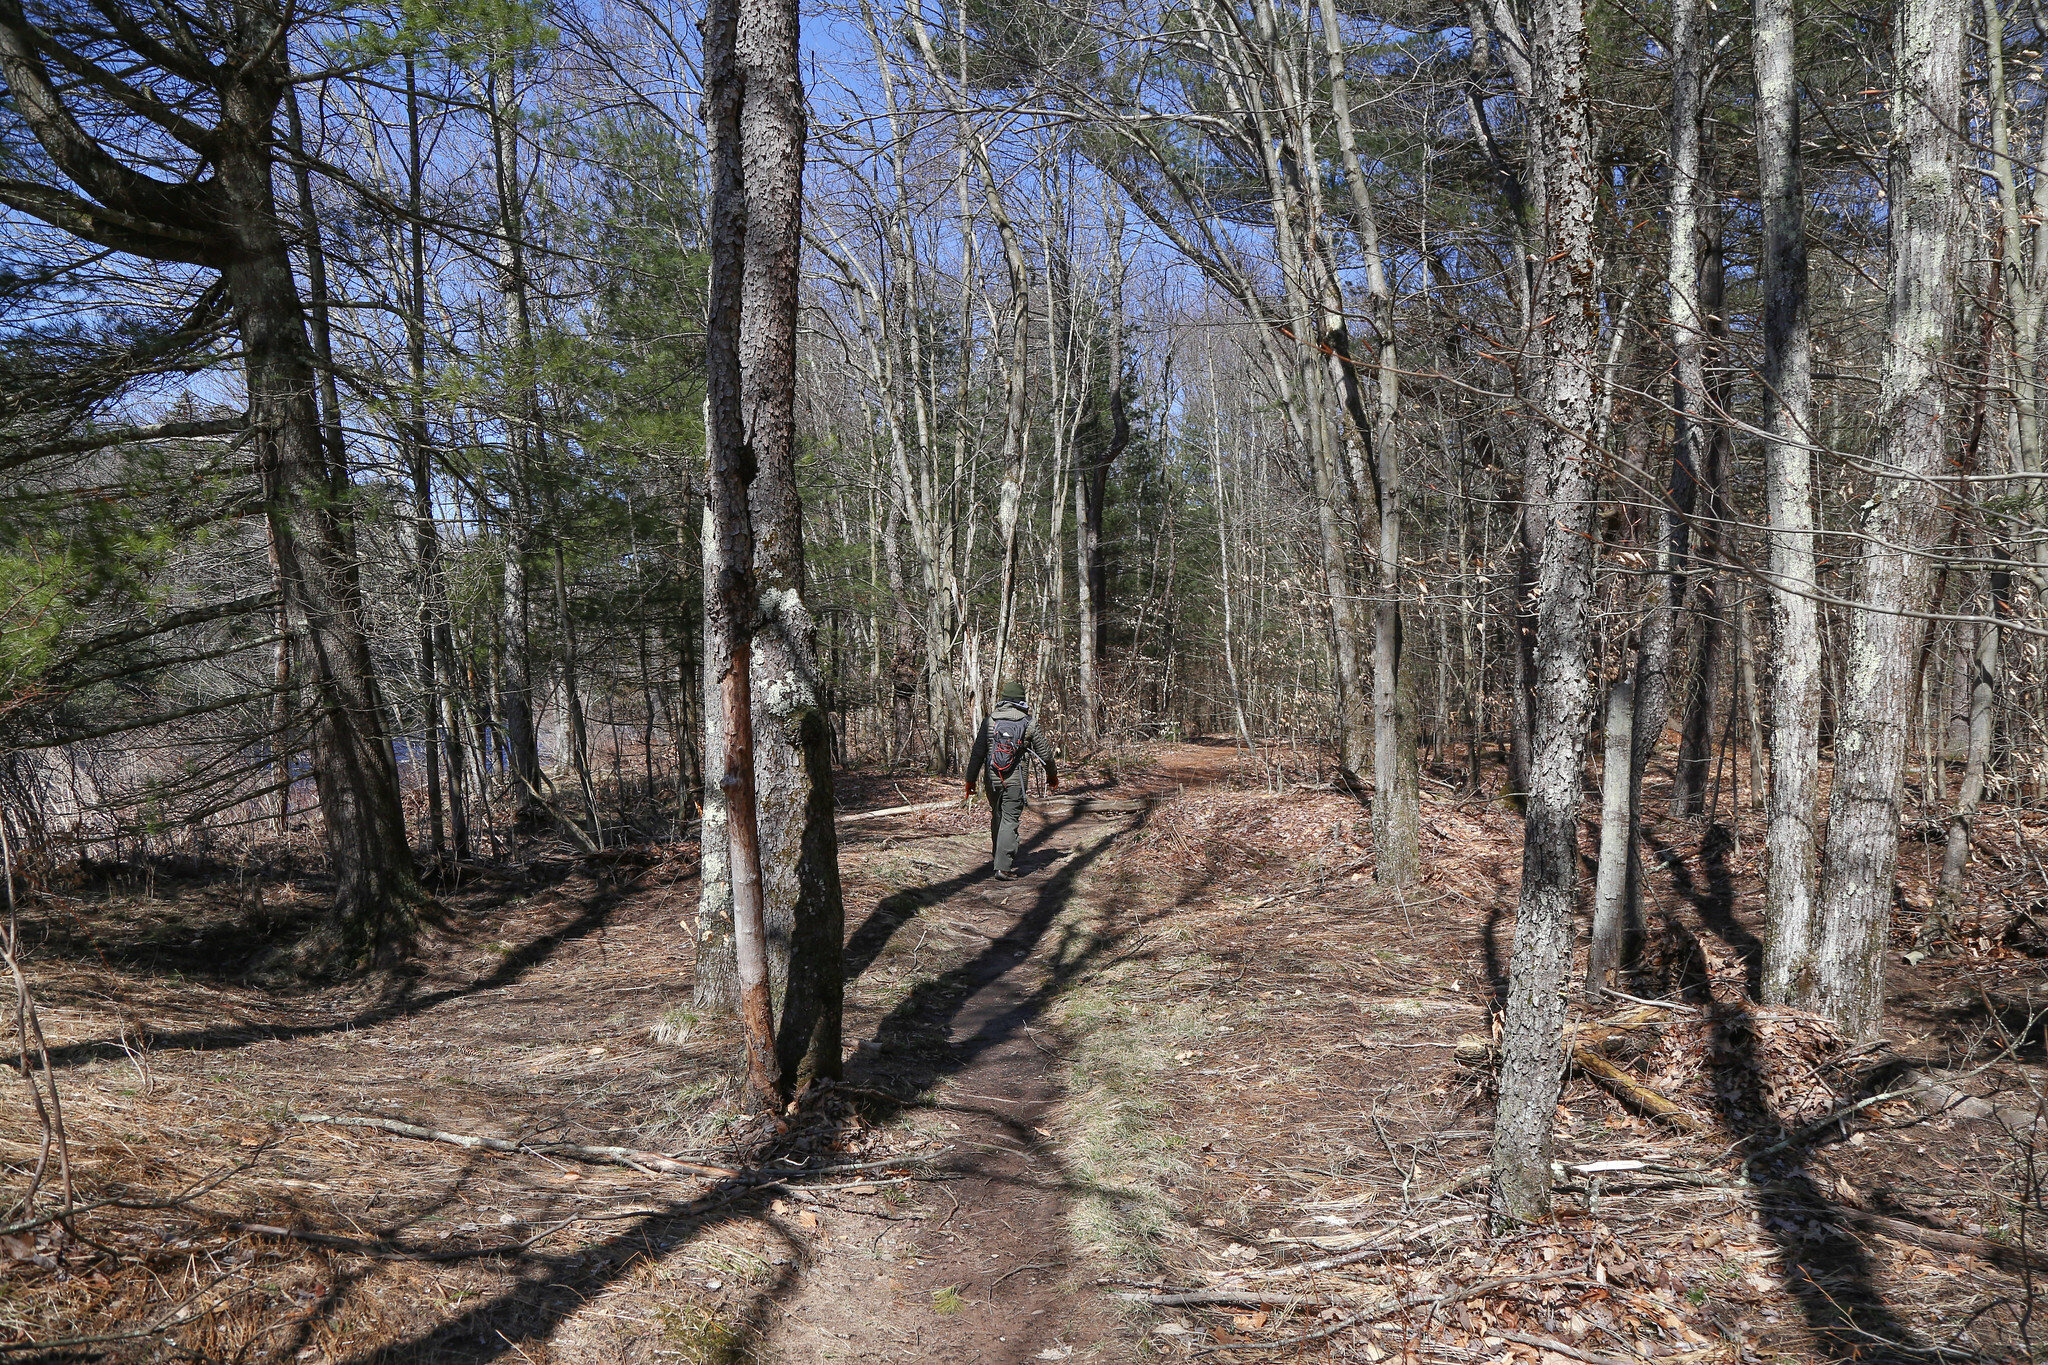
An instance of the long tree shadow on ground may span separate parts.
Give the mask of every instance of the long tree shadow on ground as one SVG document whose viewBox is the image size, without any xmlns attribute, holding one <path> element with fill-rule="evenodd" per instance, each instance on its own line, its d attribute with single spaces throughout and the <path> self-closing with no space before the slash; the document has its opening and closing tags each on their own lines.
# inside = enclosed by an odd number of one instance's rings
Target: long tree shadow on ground
<svg viewBox="0 0 2048 1365">
<path fill-rule="evenodd" d="M 524 1358 L 523 1343 L 545 1341 L 581 1308 L 644 1264 L 689 1244 L 713 1229 L 743 1219 L 768 1227 L 784 1239 L 791 1261 L 757 1292 L 743 1318 L 748 1331 L 762 1331 L 768 1306 L 786 1299 L 797 1288 L 800 1241 L 769 1210 L 781 1191 L 772 1181 L 802 1172 L 773 1149 L 754 1168 L 657 1211 L 624 1214 L 625 1227 L 600 1243 L 558 1254 L 527 1251 L 516 1258 L 523 1269 L 519 1282 L 420 1335 L 352 1358 L 345 1365 L 480 1365 L 509 1354 Z M 969 998 L 1026 962 L 1060 921 L 1085 870 L 1146 821 L 1144 812 L 1072 856 L 1034 890 L 1031 902 L 1010 928 L 966 961 L 916 988 L 883 1019 L 878 1035 L 914 1044 L 848 1068 L 848 1086 L 864 1087 L 868 1117 L 877 1123 L 932 1102 L 924 1096 L 943 1080 L 1038 1018 L 1074 977 L 1118 950 L 1137 931 L 1174 906 L 1120 924 L 1121 896 L 1105 903 L 1107 923 L 1098 930 L 1072 922 L 1062 926 L 1041 983 L 966 1039 L 949 1043 L 947 1035 Z M 886 897 L 848 939 L 848 979 L 865 970 L 918 910 L 990 878 L 985 864 L 976 870 Z M 347 1293 L 371 1291 L 380 1267 L 372 1266 L 350 1277 L 337 1272 L 334 1293 L 298 1328 L 293 1349 L 311 1342 L 315 1324 L 338 1307 Z M 1133 1200 L 1138 1193 L 1101 1188 L 1077 1178 L 1043 1150 L 1035 1152 L 1049 1169 L 1037 1185 L 1071 1195 Z M 1056 824 L 1047 822 L 1019 851 L 1029 854 L 1083 817 L 1071 815 Z M 1038 1147 L 1035 1133 L 1016 1132 L 1020 1145 Z M 1208 884 L 1207 877 L 1173 904 L 1178 905 Z M 1014 1127 L 999 1111 L 980 1111 Z"/>
<path fill-rule="evenodd" d="M 1702 838 L 1699 855 L 1706 882 L 1704 889 L 1698 885 L 1683 855 L 1645 827 L 1643 838 L 1672 879 L 1674 886 L 1695 910 L 1704 926 L 1737 955 L 1744 967 L 1744 996 L 1753 1001 L 1761 999 L 1764 944 L 1735 914 L 1736 890 L 1727 859 L 1734 846 L 1733 834 L 1726 825 L 1712 824 Z"/>
<path fill-rule="evenodd" d="M 503 957 L 491 972 L 471 982 L 421 992 L 410 977 L 394 978 L 380 1000 L 364 1008 L 307 1024 L 240 1023 L 174 1031 L 148 1032 L 143 1039 L 150 1050 L 222 1052 L 256 1044 L 350 1032 L 421 1013 L 459 998 L 514 984 L 569 943 L 603 929 L 621 904 L 639 888 L 634 877 L 601 880 L 574 918 L 525 942 Z M 103 1060 L 119 1061 L 131 1055 L 131 1043 L 120 1040 L 96 1039 L 49 1048 L 49 1065 L 63 1069 Z M 0 1057 L 0 1063 L 18 1069 L 16 1057 Z"/>
<path fill-rule="evenodd" d="M 1777 1251 L 1788 1289 L 1799 1305 L 1815 1349 L 1828 1358 L 1877 1365 L 1923 1362 L 1945 1354 L 1924 1344 L 1886 1301 L 1868 1250 L 1846 1227 L 1848 1213 L 1823 1193 L 1823 1185 L 1809 1169 L 1816 1141 L 1769 1152 L 1788 1136 L 1766 1090 L 1756 1054 L 1756 1021 L 1752 1010 L 1763 945 L 1734 916 L 1735 890 L 1726 859 L 1728 843 L 1710 831 L 1700 850 L 1707 886 L 1699 888 L 1681 855 L 1665 844 L 1651 844 L 1703 925 L 1744 958 L 1747 990 L 1733 1002 L 1714 993 L 1708 959 L 1691 927 L 1669 910 L 1661 918 L 1669 958 L 1665 985 L 1702 1010 L 1712 1025 L 1710 1065 L 1719 1117 L 1740 1151 L 1753 1154 L 1747 1167 L 1760 1222 Z"/>
</svg>

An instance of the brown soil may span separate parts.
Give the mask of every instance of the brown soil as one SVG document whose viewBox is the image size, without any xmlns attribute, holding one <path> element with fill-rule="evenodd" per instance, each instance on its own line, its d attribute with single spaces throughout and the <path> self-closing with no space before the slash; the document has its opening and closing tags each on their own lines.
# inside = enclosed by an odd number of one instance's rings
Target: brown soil
<svg viewBox="0 0 2048 1365">
<path fill-rule="evenodd" d="M 1739 1175 L 1743 1156 L 1888 1081 L 1814 1021 L 1744 1003 L 1755 962 L 1759 829 L 1746 809 L 1730 826 L 1665 821 L 1649 966 L 1635 988 L 1686 1007 L 1620 1062 L 1695 1117 L 1690 1135 L 1655 1126 L 1576 1075 L 1559 1112 L 1560 1161 L 1645 1160 L 1655 1170 L 1562 1190 L 1554 1227 L 1493 1236 L 1469 1179 L 1485 1159 L 1491 1073 L 1453 1059 L 1460 1035 L 1487 1036 L 1512 933 L 1519 836 L 1512 813 L 1433 783 L 1425 800 L 1426 884 L 1397 897 L 1373 889 L 1365 812 L 1288 755 L 1211 740 L 1127 752 L 1074 787 L 1155 801 L 1137 816 L 1031 814 L 1021 881 L 988 878 L 983 810 L 944 810 L 844 827 L 849 936 L 848 1084 L 772 1135 L 733 1119 L 730 1032 L 689 1010 L 693 849 L 482 872 L 446 893 L 451 912 L 411 977 L 314 992 L 262 987 L 246 969 L 317 910 L 323 887 L 286 869 L 96 880 L 41 899 L 23 925 L 82 1198 L 129 1201 L 0 1241 L 0 1343 L 115 1337 L 78 1348 L 100 1359 L 280 1362 L 978 1361 L 1296 1358 L 1476 1362 L 2014 1359 L 2035 1350 L 2033 1277 L 1999 1242 L 2042 1243 L 2015 1210 L 2042 1202 L 2033 1153 L 1992 1120 L 1883 1103 Z M 1996 1059 L 1964 1088 L 2023 1096 L 2046 1076 L 2028 1002 L 2043 996 L 2028 913 L 2046 917 L 2039 814 L 1988 813 L 1974 910 L 1955 949 L 1889 967 L 1895 1053 L 1956 1072 Z M 680 1178 L 534 1153 L 496 1153 L 300 1119 L 315 1114 L 388 1117 L 470 1135 L 625 1146 L 741 1172 Z M 935 800 L 949 783 L 849 773 L 840 799 L 853 809 Z M 34 1116 L 19 1101 L 0 1112 L 0 1160 L 17 1192 L 38 1151 Z M 1925 866 L 1910 842 L 1902 859 L 1898 952 L 1923 923 Z M 1145 1305 L 1142 1296 L 1193 1291 L 1269 1302 Z M 1347 1301 L 1411 1303 L 1347 1325 Z M 1934 1247 L 1914 1227 L 1964 1240 Z"/>
<path fill-rule="evenodd" d="M 1028 815 L 1017 882 L 999 883 L 990 878 L 983 839 L 954 835 L 922 842 L 926 865 L 953 873 L 919 895 L 918 917 L 970 941 L 971 952 L 919 987 L 884 1019 L 850 1064 L 848 1080 L 886 1095 L 923 1096 L 906 1107 L 934 1120 L 949 1150 L 937 1170 L 952 1178 L 919 1220 L 888 1223 L 806 1278 L 774 1319 L 763 1356 L 773 1361 L 888 1360 L 1000 1364 L 1039 1359 L 1119 1361 L 1137 1358 L 1068 1242 L 1067 1203 L 1073 1179 L 1046 1124 L 1061 1095 L 1056 1066 L 1061 1041 L 1041 1025 L 1058 967 L 1045 939 L 1084 885 L 1088 866 L 1110 849 L 1125 823 L 1071 819 L 1058 823 Z"/>
</svg>

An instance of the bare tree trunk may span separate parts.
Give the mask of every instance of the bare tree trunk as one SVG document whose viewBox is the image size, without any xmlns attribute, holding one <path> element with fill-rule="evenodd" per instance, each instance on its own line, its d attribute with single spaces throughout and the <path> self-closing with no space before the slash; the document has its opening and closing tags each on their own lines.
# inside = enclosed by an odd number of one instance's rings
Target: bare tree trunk
<svg viewBox="0 0 2048 1365">
<path fill-rule="evenodd" d="M 902 521 L 901 503 L 892 491 L 883 490 L 889 502 L 882 533 L 882 552 L 890 601 L 886 631 L 887 648 L 887 684 L 891 699 L 891 758 L 899 763 L 910 755 L 915 724 L 915 699 L 920 671 L 917 659 L 916 629 L 902 566 L 899 538 Z M 878 635 L 884 634 L 884 628 L 878 623 Z"/>
<path fill-rule="evenodd" d="M 760 805 L 761 875 L 774 974 L 784 981 L 777 1048 L 779 1079 L 785 1092 L 840 1074 L 843 908 L 835 829 L 830 720 L 818 660 L 817 624 L 808 604 L 795 422 L 798 281 L 806 122 L 798 65 L 798 22 L 796 0 L 740 0 L 735 57 L 743 93 L 739 123 L 743 165 L 745 267 L 738 354 L 744 439 L 759 466 L 751 491 L 759 617 L 754 656 L 754 770 Z"/>
<path fill-rule="evenodd" d="M 542 775 L 534 716 L 528 571 L 532 552 L 531 443 L 535 425 L 533 412 L 508 414 L 506 512 L 504 521 L 501 626 L 503 637 L 502 693 L 498 702 L 503 722 L 507 764 L 514 783 L 516 820 L 531 824 L 543 810 Z M 494 179 L 500 214 L 499 289 L 506 313 L 508 340 L 521 367 L 530 361 L 531 332 L 525 290 L 522 199 L 517 164 L 517 142 L 499 89 L 499 77 L 494 73 L 485 78 L 484 93 L 491 124 Z"/>
<path fill-rule="evenodd" d="M 758 603 L 750 489 L 757 470 L 748 439 L 744 358 L 749 239 L 747 100 L 751 64 L 740 52 L 739 41 L 753 8 L 768 8 L 775 0 L 712 0 L 704 15 L 705 120 L 708 126 L 712 180 L 710 238 L 712 273 L 707 310 L 706 359 L 712 537 L 716 591 L 708 597 L 707 668 L 717 670 L 723 739 L 721 787 L 725 796 L 735 965 L 743 1040 L 747 1101 L 755 1109 L 772 1109 L 780 1098 L 771 1001 L 753 745 L 751 641 Z"/>
<path fill-rule="evenodd" d="M 1420 878 L 1420 812 L 1417 731 L 1412 681 L 1404 664 L 1402 560 L 1405 502 L 1395 419 L 1400 400 L 1393 294 L 1385 270 L 1374 206 L 1357 149 L 1350 102 L 1345 50 L 1334 0 L 1319 0 L 1330 96 L 1340 154 L 1351 199 L 1351 221 L 1366 268 L 1376 344 L 1377 415 L 1371 428 L 1360 433 L 1370 439 L 1377 539 L 1375 623 L 1372 649 L 1374 881 L 1383 886 L 1407 886 Z M 1349 368 L 1348 342 L 1333 359 Z"/>
<path fill-rule="evenodd" d="M 407 164 L 408 208 L 413 220 L 407 227 L 408 285 L 405 319 L 409 386 L 406 436 L 413 484 L 417 550 L 423 579 L 424 616 L 421 633 L 421 673 L 426 692 L 430 727 L 439 726 L 445 738 L 449 827 L 455 858 L 466 859 L 471 853 L 467 803 L 466 756 L 453 688 L 444 683 L 456 667 L 446 581 L 442 564 L 438 527 L 432 505 L 431 439 L 426 416 L 426 277 L 423 208 L 424 159 L 414 59 L 406 57 Z"/>
<path fill-rule="evenodd" d="M 581 699 L 581 678 L 576 626 L 570 607 L 565 556 L 561 540 L 559 500 L 550 495 L 550 517 L 549 536 L 552 561 L 552 585 L 560 639 L 561 656 L 560 667 L 572 767 L 590 823 L 590 836 L 602 844 L 602 819 L 591 768 L 587 721 Z"/>
<path fill-rule="evenodd" d="M 1632 789 L 1639 786 L 1633 763 L 1634 685 L 1624 678 L 1611 685 L 1607 705 L 1602 790 L 1602 809 L 1593 920 L 1590 937 L 1586 981 L 1589 990 L 1610 985 L 1614 967 L 1623 957 L 1623 937 L 1628 925 L 1630 868 L 1634 845 Z"/>
<path fill-rule="evenodd" d="M 1725 382 L 1717 373 L 1725 364 L 1725 278 L 1720 224 L 1716 222 L 1702 230 L 1697 315 L 1705 334 L 1698 375 L 1706 387 L 1688 424 L 1704 429 L 1689 445 L 1696 481 L 1692 498 L 1695 528 L 1685 580 L 1694 618 L 1693 665 L 1674 776 L 1672 808 L 1677 815 L 1696 816 L 1702 814 L 1714 756 L 1718 682 L 1724 670 L 1727 629 L 1720 529 L 1727 525 L 1726 489 L 1731 443 L 1721 412 L 1725 410 Z"/>
<path fill-rule="evenodd" d="M 1578 884 L 1578 823 L 1589 686 L 1594 493 L 1583 438 L 1594 426 L 1599 327 L 1592 237 L 1595 165 L 1584 94 L 1587 43 L 1582 0 L 1535 0 L 1531 29 L 1533 169 L 1541 185 L 1542 239 L 1538 313 L 1549 325 L 1537 331 L 1544 403 L 1531 431 L 1528 457 L 1540 470 L 1543 498 L 1524 515 L 1543 519 L 1537 571 L 1534 708 L 1521 892 L 1513 943 L 1502 1047 L 1503 1062 L 1492 1150 L 1492 1179 L 1496 1212 L 1514 1220 L 1538 1220 L 1550 1207 L 1553 1114 L 1564 1074 L 1563 991 L 1571 958 L 1572 921 Z"/>
<path fill-rule="evenodd" d="M 1758 688 L 1751 614 L 1752 590 L 1746 585 L 1735 606 L 1735 631 L 1742 731 L 1746 748 L 1748 783 L 1747 803 L 1751 809 L 1763 810 L 1767 785 L 1765 762 L 1766 746 L 1757 696 Z"/>
<path fill-rule="evenodd" d="M 1234 620 L 1230 538 L 1223 472 L 1224 456 L 1221 407 L 1212 355 L 1209 359 L 1209 394 L 1211 402 L 1211 472 L 1217 525 L 1219 580 L 1222 615 L 1222 642 L 1226 682 L 1237 734 L 1247 753 L 1255 750 L 1246 718 L 1233 638 Z"/>
<path fill-rule="evenodd" d="M 1816 884 L 1822 655 L 1814 541 L 1812 360 L 1795 33 L 1797 0 L 1754 0 L 1752 45 L 1757 97 L 1756 119 L 1762 217 L 1761 316 L 1767 437 L 1764 444 L 1770 575 L 1775 631 L 1769 697 L 1771 756 L 1766 843 L 1766 946 L 1763 987 L 1766 1001 L 1782 1004 L 1793 1000 L 1821 929 L 1817 916 Z"/>
<path fill-rule="evenodd" d="M 1836 764 L 1825 847 L 1818 937 L 1788 974 L 1790 1002 L 1823 1013 L 1852 1038 L 1873 1037 L 1881 1023 L 1886 942 L 1898 840 L 1900 790 L 1907 753 L 1912 682 L 1923 624 L 1912 615 L 1926 606 L 1939 522 L 1938 490 L 1945 473 L 1947 400 L 1941 372 L 1954 298 L 1963 32 L 1960 0 L 1895 0 L 1891 105 L 1889 336 L 1875 429 L 1880 434 L 1879 475 L 1867 506 L 1854 594 L 1861 607 L 1851 620 L 1845 697 L 1836 737 Z"/>
<path fill-rule="evenodd" d="M 1970 686 L 1967 748 L 1963 780 L 1949 824 L 1939 884 L 1945 910 L 1952 909 L 1961 898 L 1976 813 L 1981 802 L 1993 738 L 1994 707 L 2001 665 L 2002 621 L 2010 615 L 2012 574 L 2002 567 L 1990 572 L 1991 621 L 1979 621 L 1969 674 Z"/>
<path fill-rule="evenodd" d="M 1084 742 L 1092 746 L 1101 736 L 1104 711 L 1102 668 L 1107 638 L 1107 567 L 1102 542 L 1110 469 L 1128 446 L 1130 429 L 1124 392 L 1123 265 L 1120 251 L 1113 252 L 1105 338 L 1107 357 L 1105 372 L 1111 419 L 1110 441 L 1101 455 L 1079 467 L 1073 484 L 1076 507 L 1077 668 L 1081 698 L 1081 726 Z"/>
</svg>

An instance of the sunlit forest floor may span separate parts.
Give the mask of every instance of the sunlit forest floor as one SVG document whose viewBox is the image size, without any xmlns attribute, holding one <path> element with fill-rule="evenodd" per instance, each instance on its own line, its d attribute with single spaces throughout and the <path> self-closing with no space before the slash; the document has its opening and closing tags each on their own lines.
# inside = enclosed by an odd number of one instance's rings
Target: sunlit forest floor
<svg viewBox="0 0 2048 1365">
<path fill-rule="evenodd" d="M 53 1359 L 350 1362 L 1272 1360 L 1530 1362 L 2020 1359 L 2042 1353 L 2037 1279 L 2048 1262 L 2034 1134 L 2041 1040 L 2048 819 L 1995 808 L 1983 819 L 1973 909 L 1946 939 L 1922 935 L 1936 847 L 1909 840 L 1901 858 L 1887 1047 L 1849 1048 L 1814 1019 L 1755 1006 L 1761 817 L 1659 824 L 1644 966 L 1627 999 L 1575 1007 L 1583 1053 L 1560 1105 L 1556 1225 L 1503 1236 L 1482 1219 L 1495 1003 L 1503 986 L 1521 854 L 1515 814 L 1436 775 L 1425 783 L 1425 883 L 1398 897 L 1374 888 L 1366 811 L 1293 758 L 1212 740 L 1123 751 L 1067 787 L 1112 800 L 1106 812 L 1048 803 L 1028 818 L 1021 881 L 988 878 L 984 809 L 940 808 L 842 826 L 849 936 L 848 1081 L 772 1129 L 735 1118 L 730 1030 L 690 1008 L 696 849 L 684 844 L 469 870 L 439 889 L 449 912 L 411 974 L 320 990 L 277 985 L 261 965 L 318 910 L 316 873 L 284 861 L 103 870 L 28 906 L 22 932 L 63 1109 L 74 1216 L 0 1239 L 0 1344 L 39 1342 Z M 955 788 L 902 773 L 843 775 L 844 811 L 938 801 Z M 42 1150 L 35 1112 L 20 1098 L 0 1110 L 0 1157 L 17 1192 Z M 52 1209 L 65 1177 L 52 1164 L 38 1201 Z"/>
</svg>

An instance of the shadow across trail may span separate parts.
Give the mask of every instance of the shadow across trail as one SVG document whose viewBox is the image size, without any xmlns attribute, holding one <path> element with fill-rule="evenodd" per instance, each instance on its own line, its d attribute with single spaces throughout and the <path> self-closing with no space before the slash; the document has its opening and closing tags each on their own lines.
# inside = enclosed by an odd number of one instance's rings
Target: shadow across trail
<svg viewBox="0 0 2048 1365">
<path fill-rule="evenodd" d="M 995 884 L 986 867 L 894 893 L 882 900 L 848 939 L 847 979 L 863 973 L 922 907 L 980 893 L 984 883 L 1029 899 L 1002 930 L 965 960 L 917 986 L 881 1020 L 874 1047 L 858 1048 L 843 1085 L 821 1091 L 857 1097 L 869 1121 L 880 1123 L 911 1109 L 930 1108 L 986 1120 L 1004 1145 L 964 1143 L 942 1173 L 956 1197 L 950 1220 L 1000 1189 L 1018 1193 L 1001 1214 L 1003 1227 L 1043 1248 L 1063 1237 L 1061 1210 L 1070 1197 L 1136 1198 L 1138 1193 L 1096 1188 L 1074 1176 L 1042 1142 L 1034 1123 L 1058 1099 L 1052 1068 L 1038 1053 L 1032 1026 L 1067 984 L 1143 927 L 1106 915 L 1099 930 L 1064 918 L 1086 873 L 1115 843 L 1145 823 L 1143 812 L 1046 868 L 1045 845 L 1083 817 L 1045 824 L 1023 847 L 1025 880 Z M 803 1289 L 804 1237 L 775 1214 L 774 1203 L 804 1170 L 792 1154 L 805 1129 L 801 1122 L 738 1176 L 714 1182 L 694 1198 L 587 1216 L 586 1221 L 619 1220 L 619 1231 L 572 1252 L 508 1251 L 503 1259 L 518 1267 L 518 1281 L 415 1337 L 350 1359 L 345 1365 L 476 1365 L 508 1356 L 526 1358 L 525 1345 L 546 1341 L 580 1310 L 645 1264 L 689 1245 L 720 1226 L 745 1219 L 782 1240 L 790 1255 L 753 1296 L 739 1324 L 759 1337 L 776 1305 L 787 1306 Z M 989 1298 L 1012 1291 L 1066 1307 L 1062 1255 L 1019 1265 L 988 1287 Z M 960 1078 L 1013 1087 L 970 1106 L 933 1091 Z M 329 1314 L 349 1294 L 374 1290 L 375 1267 L 341 1278 L 321 1310 Z M 983 912 L 1010 917 L 1011 906 L 985 898 Z M 950 1320 L 933 1330 L 967 1330 L 967 1322 Z M 992 1365 L 1010 1355 L 979 1352 Z M 1017 1048 L 1036 1062 L 1027 1074 Z M 1015 1342 L 1018 1363 L 1032 1355 Z M 932 1359 L 950 1358 L 936 1342 Z M 1008 1065 L 990 1067 L 1008 1049 Z"/>
</svg>

